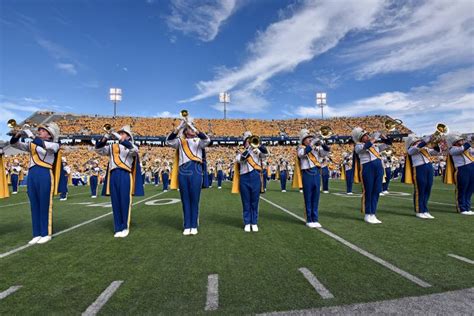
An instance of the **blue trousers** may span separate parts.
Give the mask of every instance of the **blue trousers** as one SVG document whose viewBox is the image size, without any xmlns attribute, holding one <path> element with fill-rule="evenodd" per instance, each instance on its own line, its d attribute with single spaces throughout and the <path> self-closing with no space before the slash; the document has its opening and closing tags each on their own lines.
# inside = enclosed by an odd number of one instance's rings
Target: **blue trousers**
<svg viewBox="0 0 474 316">
<path fill-rule="evenodd" d="M 415 189 L 414 196 L 414 207 L 416 213 L 423 213 L 428 212 L 428 201 L 430 196 L 431 190 L 433 183 L 434 171 L 431 163 L 427 163 L 414 168 L 414 185 Z"/>
<path fill-rule="evenodd" d="M 18 192 L 19 178 L 20 177 L 16 174 L 12 174 L 11 177 L 12 191 L 14 192 Z"/>
<path fill-rule="evenodd" d="M 323 191 L 329 191 L 329 171 L 328 167 L 325 167 L 321 168 L 321 174 L 323 187 Z"/>
<path fill-rule="evenodd" d="M 361 165 L 362 171 L 362 209 L 365 214 L 376 214 L 379 195 L 382 190 L 383 172 L 383 167 L 379 158 L 370 162 Z"/>
<path fill-rule="evenodd" d="M 115 232 L 119 232 L 125 229 L 129 229 L 130 225 L 131 212 L 132 196 L 131 186 L 132 180 L 132 174 L 124 169 L 117 168 L 112 170 L 110 174 L 110 192 L 113 211 Z M 140 176 L 138 176 L 139 182 L 140 180 Z"/>
<path fill-rule="evenodd" d="M 90 181 L 91 196 L 96 196 L 97 194 L 98 181 L 98 177 L 96 176 L 91 176 L 89 181 Z"/>
<path fill-rule="evenodd" d="M 310 169 L 302 170 L 302 178 L 304 199 L 305 205 L 306 215 L 306 219 L 307 223 L 318 222 L 318 212 L 320 192 L 320 170 L 317 166 Z"/>
<path fill-rule="evenodd" d="M 345 171 L 346 173 L 346 192 L 348 193 L 352 192 L 353 180 L 354 173 L 353 175 L 353 169 L 349 169 Z"/>
<path fill-rule="evenodd" d="M 160 175 L 156 174 L 154 176 L 154 184 L 157 185 L 159 184 L 159 176 Z"/>
<path fill-rule="evenodd" d="M 474 163 L 470 163 L 470 164 L 462 166 L 457 168 L 456 175 L 456 190 L 457 208 L 459 212 L 469 211 L 471 207 L 471 199 L 474 192 Z"/>
<path fill-rule="evenodd" d="M 165 173 L 162 173 L 163 189 L 164 190 L 168 190 L 169 182 L 169 173 L 165 172 L 167 173 L 163 172 Z"/>
<path fill-rule="evenodd" d="M 382 190 L 384 191 L 388 191 L 391 178 L 392 175 L 391 168 L 385 168 L 385 183 L 382 184 Z"/>
<path fill-rule="evenodd" d="M 261 179 L 259 171 L 254 170 L 248 173 L 240 175 L 240 192 L 243 209 L 243 216 L 244 226 L 249 224 L 256 225 L 258 222 L 258 211 L 260 193 L 261 185 Z"/>
<path fill-rule="evenodd" d="M 209 187 L 213 186 L 212 185 L 212 184 L 214 177 L 213 173 L 210 173 L 209 176 Z"/>
<path fill-rule="evenodd" d="M 264 170 L 263 173 L 263 188 L 266 190 L 268 178 L 268 175 L 266 170 Z"/>
<path fill-rule="evenodd" d="M 199 204 L 203 178 L 202 164 L 194 161 L 190 161 L 178 167 L 180 168 L 178 176 L 180 193 L 182 203 L 184 220 L 183 225 L 185 229 L 194 228 L 198 227 L 199 208 Z"/>
<path fill-rule="evenodd" d="M 222 170 L 218 170 L 220 171 L 217 171 L 217 177 L 218 187 L 221 187 L 222 186 L 222 182 L 224 178 L 224 174 Z"/>
<path fill-rule="evenodd" d="M 50 169 L 38 166 L 34 166 L 29 169 L 27 184 L 28 197 L 31 205 L 32 227 L 33 237 L 43 236 L 48 236 L 52 235 L 52 199 L 54 188 L 54 180 L 52 172 Z"/>
<path fill-rule="evenodd" d="M 287 176 L 287 172 L 285 171 L 281 171 L 280 174 L 280 180 L 281 190 L 286 190 Z"/>
</svg>

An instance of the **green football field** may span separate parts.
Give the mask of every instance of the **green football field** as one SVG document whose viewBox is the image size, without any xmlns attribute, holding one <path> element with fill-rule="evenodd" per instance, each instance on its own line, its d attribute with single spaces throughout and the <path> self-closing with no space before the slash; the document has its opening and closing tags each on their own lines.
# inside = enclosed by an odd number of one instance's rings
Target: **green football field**
<svg viewBox="0 0 474 316">
<path fill-rule="evenodd" d="M 113 238 L 113 225 L 107 198 L 90 199 L 87 187 L 70 188 L 69 200 L 62 202 L 54 199 L 53 240 L 47 244 L 24 247 L 31 238 L 31 224 L 29 206 L 24 186 L 18 195 L 0 201 L 0 293 L 18 285 L 22 287 L 0 300 L 0 314 L 81 314 L 89 308 L 114 281 L 123 281 L 115 292 L 102 303 L 99 314 L 249 314 L 302 309 L 399 298 L 474 287 L 474 265 L 447 255 L 451 254 L 474 260 L 473 234 L 474 216 L 462 216 L 455 212 L 454 188 L 435 181 L 430 202 L 430 211 L 436 220 L 422 220 L 414 217 L 411 186 L 393 182 L 390 188 L 391 194 L 380 198 L 378 217 L 384 224 L 372 225 L 364 223 L 360 211 L 360 196 L 344 196 L 344 182 L 335 180 L 330 182 L 330 194 L 321 194 L 320 219 L 323 229 L 308 229 L 304 224 L 303 195 L 295 190 L 281 194 L 278 182 L 271 182 L 260 203 L 259 233 L 243 232 L 240 196 L 231 194 L 229 181 L 221 191 L 214 188 L 202 190 L 199 234 L 195 236 L 182 236 L 182 214 L 178 191 L 162 193 L 160 187 L 146 186 L 146 196 L 134 199 L 131 232 L 126 239 Z M 301 271 L 309 272 L 324 288 L 317 291 Z M 218 275 L 217 287 L 209 286 L 211 294 L 207 295 L 209 275 Z M 360 192 L 360 186 L 355 186 L 354 192 Z"/>
</svg>

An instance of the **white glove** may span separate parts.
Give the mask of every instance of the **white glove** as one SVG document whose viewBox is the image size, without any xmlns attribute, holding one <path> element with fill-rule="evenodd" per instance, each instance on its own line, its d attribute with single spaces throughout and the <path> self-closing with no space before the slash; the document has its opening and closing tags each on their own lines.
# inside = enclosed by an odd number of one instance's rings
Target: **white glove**
<svg viewBox="0 0 474 316">
<path fill-rule="evenodd" d="M 30 131 L 32 130 L 26 129 L 22 131 L 22 134 L 28 138 L 34 139 L 35 137 L 33 133 Z"/>
<path fill-rule="evenodd" d="M 184 129 L 186 125 L 186 122 L 183 120 L 181 120 L 181 121 L 177 128 L 178 131 Z"/>
<path fill-rule="evenodd" d="M 260 153 L 260 152 L 259 148 L 253 148 L 252 146 L 252 152 L 253 150 L 254 154 L 259 155 Z"/>
<path fill-rule="evenodd" d="M 120 140 L 121 138 L 120 134 L 119 134 L 116 132 L 111 132 L 110 134 L 114 136 L 117 140 Z"/>
<path fill-rule="evenodd" d="M 427 136 L 425 136 L 421 138 L 423 142 L 424 141 L 425 143 L 429 143 L 431 140 L 431 135 Z"/>
</svg>

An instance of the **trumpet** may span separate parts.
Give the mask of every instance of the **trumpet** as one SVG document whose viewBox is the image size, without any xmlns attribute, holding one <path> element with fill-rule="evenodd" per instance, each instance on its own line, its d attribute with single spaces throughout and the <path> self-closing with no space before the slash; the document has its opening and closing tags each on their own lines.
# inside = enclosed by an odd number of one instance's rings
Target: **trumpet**
<svg viewBox="0 0 474 316">
<path fill-rule="evenodd" d="M 260 147 L 261 143 L 260 137 L 255 135 L 248 137 L 248 139 L 249 145 L 255 149 L 259 147 Z"/>
<path fill-rule="evenodd" d="M 331 127 L 327 126 L 321 126 L 319 132 L 319 133 L 323 139 L 325 139 L 330 138 L 333 134 Z"/>
<path fill-rule="evenodd" d="M 188 110 L 181 110 L 180 113 L 181 117 L 185 119 L 186 120 L 188 119 L 186 118 L 190 115 L 189 114 Z"/>
<path fill-rule="evenodd" d="M 191 129 L 196 133 L 198 132 L 197 128 L 191 123 L 189 121 L 189 114 L 188 110 L 184 110 L 186 109 L 180 111 L 180 116 L 181 114 L 182 119 L 190 129 Z"/>
<path fill-rule="evenodd" d="M 442 123 L 438 123 L 436 126 L 436 130 L 435 131 L 430 137 L 429 143 L 433 145 L 438 145 L 444 137 L 449 131 L 448 127 L 446 124 Z"/>
</svg>

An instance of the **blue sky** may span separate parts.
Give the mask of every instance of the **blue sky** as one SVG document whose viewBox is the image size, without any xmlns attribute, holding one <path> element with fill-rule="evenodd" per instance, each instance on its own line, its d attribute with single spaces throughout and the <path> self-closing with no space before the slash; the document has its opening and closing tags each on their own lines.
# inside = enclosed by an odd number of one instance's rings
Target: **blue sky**
<svg viewBox="0 0 474 316">
<path fill-rule="evenodd" d="M 401 119 L 417 133 L 431 133 L 437 121 L 447 123 L 451 130 L 474 132 L 474 2 L 470 0 L 391 1 L 373 0 L 321 0 L 317 1 L 253 0 L 0 0 L 0 114 L 2 122 L 12 117 L 20 121 L 37 109 L 78 113 L 111 115 L 114 109 L 108 99 L 108 88 L 115 87 L 123 88 L 123 101 L 118 107 L 119 115 L 156 116 L 176 116 L 180 109 L 187 108 L 194 117 L 219 118 L 223 115 L 218 99 L 219 91 L 230 91 L 231 97 L 228 116 L 234 118 L 284 119 L 289 118 L 320 117 L 320 110 L 315 107 L 315 93 L 321 91 L 328 93 L 328 107 L 324 110 L 327 116 L 386 114 Z M 5 124 L 0 124 L 0 138 L 5 138 Z"/>
</svg>

